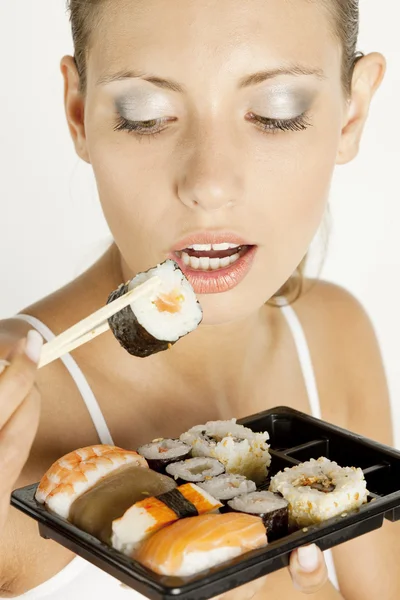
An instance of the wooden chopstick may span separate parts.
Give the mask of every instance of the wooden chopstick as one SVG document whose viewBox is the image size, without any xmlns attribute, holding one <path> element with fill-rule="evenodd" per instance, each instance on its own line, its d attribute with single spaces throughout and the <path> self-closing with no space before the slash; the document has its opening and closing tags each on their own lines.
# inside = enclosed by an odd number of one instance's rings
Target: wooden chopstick
<svg viewBox="0 0 400 600">
<path fill-rule="evenodd" d="M 39 363 L 38 369 L 59 358 L 65 354 L 88 342 L 109 329 L 108 319 L 140 297 L 158 289 L 162 282 L 159 277 L 155 276 L 139 285 L 100 309 L 71 327 L 43 346 Z"/>
</svg>

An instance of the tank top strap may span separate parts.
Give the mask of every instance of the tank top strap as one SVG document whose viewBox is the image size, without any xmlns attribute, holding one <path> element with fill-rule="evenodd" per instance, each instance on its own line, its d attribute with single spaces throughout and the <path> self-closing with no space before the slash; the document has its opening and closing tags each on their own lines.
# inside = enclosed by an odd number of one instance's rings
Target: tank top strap
<svg viewBox="0 0 400 600">
<path fill-rule="evenodd" d="M 307 392 L 312 416 L 321 419 L 321 410 L 320 401 L 315 374 L 311 356 L 304 330 L 298 317 L 293 307 L 288 304 L 286 298 L 282 297 L 275 299 L 280 307 L 293 336 L 306 389 Z"/>
<path fill-rule="evenodd" d="M 99 405 L 83 373 L 73 357 L 69 354 L 65 354 L 61 360 L 73 379 L 83 399 L 94 425 L 101 443 L 109 445 L 115 445 Z M 12 317 L 25 321 L 40 333 L 47 342 L 51 341 L 55 336 L 53 332 L 43 323 L 35 317 L 24 314 L 18 314 Z"/>
</svg>

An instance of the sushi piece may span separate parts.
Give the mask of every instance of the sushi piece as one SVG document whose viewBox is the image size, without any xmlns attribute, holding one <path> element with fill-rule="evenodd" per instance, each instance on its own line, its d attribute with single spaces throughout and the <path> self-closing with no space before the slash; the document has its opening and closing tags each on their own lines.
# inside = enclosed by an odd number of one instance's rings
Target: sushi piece
<svg viewBox="0 0 400 600">
<path fill-rule="evenodd" d="M 96 537 L 107 544 L 111 544 L 112 528 L 113 521 L 123 516 L 126 511 L 135 503 L 152 496 L 156 496 L 170 492 L 177 487 L 173 479 L 149 469 L 128 465 L 113 472 L 102 479 L 98 483 L 76 499 L 70 507 L 69 520 L 82 530 Z"/>
<path fill-rule="evenodd" d="M 169 348 L 181 338 L 196 329 L 202 319 L 202 309 L 188 280 L 173 260 L 168 260 L 144 273 L 139 274 L 126 284 L 121 284 L 116 291 L 112 292 L 108 299 L 109 303 L 156 275 L 161 279 L 163 283 L 160 289 L 146 296 L 138 298 L 129 305 L 111 317 L 108 321 L 112 332 L 121 345 L 131 354 L 138 357 L 146 357 Z"/>
<path fill-rule="evenodd" d="M 268 542 L 271 542 L 288 534 L 288 501 L 281 496 L 268 491 L 257 491 L 239 496 L 228 502 L 228 506 L 234 511 L 257 515 L 261 518 L 267 531 Z"/>
<path fill-rule="evenodd" d="M 337 463 L 321 456 L 318 460 L 312 459 L 294 467 L 285 469 L 271 478 L 270 491 L 280 493 L 289 503 L 289 525 L 299 527 L 299 528 L 319 523 L 325 520 L 339 515 L 350 510 L 358 508 L 367 501 L 368 492 L 362 469 L 353 467 L 340 467 Z"/>
<path fill-rule="evenodd" d="M 271 461 L 268 442 L 269 436 L 268 432 L 255 433 L 250 429 L 236 423 L 236 419 L 225 421 L 211 421 L 203 425 L 196 426 L 180 436 L 182 442 L 192 445 L 192 456 L 206 456 L 218 459 L 225 467 L 226 472 L 244 476 L 260 485 L 266 478 Z"/>
<path fill-rule="evenodd" d="M 241 475 L 229 474 L 223 474 L 200 483 L 197 485 L 203 489 L 220 501 L 228 501 L 238 496 L 256 491 L 256 484 L 252 481 Z"/>
<path fill-rule="evenodd" d="M 112 544 L 114 548 L 126 554 L 130 555 L 137 544 L 163 527 L 185 517 L 192 517 L 216 510 L 222 505 L 205 491 L 193 484 L 185 484 L 170 492 L 138 502 L 127 511 L 123 516 L 112 523 Z"/>
<path fill-rule="evenodd" d="M 204 457 L 197 457 L 173 463 L 167 466 L 166 471 L 169 475 L 182 482 L 188 482 L 199 483 L 224 473 L 225 469 L 222 463 L 215 459 Z"/>
<path fill-rule="evenodd" d="M 267 538 L 264 525 L 259 517 L 236 513 L 210 514 L 181 520 L 163 529 L 144 542 L 133 555 L 133 558 L 149 569 L 161 575 L 184 577 L 193 575 L 241 555 L 247 552 L 267 545 Z"/>
<path fill-rule="evenodd" d="M 108 445 L 97 445 L 79 449 L 68 454 L 56 461 L 45 474 L 40 482 L 35 495 L 36 500 L 46 506 L 61 517 L 68 518 L 71 505 L 75 500 L 105 477 L 121 467 L 128 465 L 144 468 L 148 468 L 147 461 L 135 451 L 127 451 L 120 448 Z"/>
<path fill-rule="evenodd" d="M 169 439 L 159 439 L 138 448 L 138 452 L 146 459 L 151 469 L 164 472 L 165 468 L 170 464 L 176 462 L 181 461 L 189 457 L 192 448 L 179 440 Z"/>
</svg>

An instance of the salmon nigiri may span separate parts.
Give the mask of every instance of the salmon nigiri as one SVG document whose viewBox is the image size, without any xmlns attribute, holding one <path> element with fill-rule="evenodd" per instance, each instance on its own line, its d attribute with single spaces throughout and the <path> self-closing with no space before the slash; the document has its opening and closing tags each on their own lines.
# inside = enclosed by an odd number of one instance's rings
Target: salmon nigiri
<svg viewBox="0 0 400 600">
<path fill-rule="evenodd" d="M 260 517 L 232 512 L 223 514 L 210 514 L 182 519 L 156 533 L 142 544 L 133 557 L 143 565 L 155 572 L 162 575 L 183 577 L 192 575 L 231 559 L 251 550 L 262 547 L 267 545 L 266 530 Z"/>
</svg>

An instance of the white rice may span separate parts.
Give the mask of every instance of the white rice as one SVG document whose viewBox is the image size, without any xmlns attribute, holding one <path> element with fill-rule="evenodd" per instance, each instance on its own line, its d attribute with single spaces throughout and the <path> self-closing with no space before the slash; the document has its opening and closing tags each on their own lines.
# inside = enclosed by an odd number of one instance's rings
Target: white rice
<svg viewBox="0 0 400 600">
<path fill-rule="evenodd" d="M 138 448 L 138 452 L 148 460 L 160 460 L 165 461 L 174 459 L 190 452 L 191 449 L 189 445 L 185 444 L 179 440 L 169 439 L 161 439 L 142 446 Z"/>
<path fill-rule="evenodd" d="M 180 478 L 183 480 L 190 482 L 202 482 L 206 479 L 212 478 L 221 474 L 224 472 L 224 466 L 218 460 L 206 457 L 197 457 L 181 461 L 172 463 L 166 467 L 166 471 L 168 474 L 176 479 Z"/>
<path fill-rule="evenodd" d="M 269 489 L 273 492 L 280 492 L 289 503 L 289 515 L 290 523 L 299 527 L 303 527 L 324 521 L 348 511 L 358 508 L 367 501 L 368 492 L 366 488 L 366 483 L 362 470 L 354 467 L 341 467 L 335 462 L 321 456 L 318 460 L 312 459 L 297 466 L 285 469 L 272 478 Z M 325 492 L 312 488 L 313 484 L 327 485 L 331 482 L 335 486 L 335 490 Z"/>
<path fill-rule="evenodd" d="M 245 477 L 240 475 L 230 474 L 222 474 L 197 485 L 213 496 L 215 498 L 219 500 L 230 500 L 238 496 L 256 491 L 256 484 Z"/>
<path fill-rule="evenodd" d="M 232 509 L 240 512 L 244 512 L 248 514 L 267 514 L 287 507 L 288 503 L 284 498 L 280 497 L 269 491 L 256 491 L 251 493 L 237 497 L 228 503 Z"/>
<path fill-rule="evenodd" d="M 181 441 L 191 445 L 193 456 L 208 456 L 218 459 L 225 467 L 227 473 L 242 475 L 259 484 L 265 480 L 271 461 L 268 442 L 269 436 L 268 432 L 256 433 L 250 429 L 236 423 L 236 419 L 225 421 L 210 421 L 203 425 L 196 426 L 180 436 Z"/>
<path fill-rule="evenodd" d="M 131 280 L 128 287 L 132 289 L 156 275 L 163 281 L 160 289 L 146 296 L 136 299 L 130 306 L 138 321 L 154 338 L 164 341 L 175 342 L 181 337 L 194 330 L 202 320 L 202 311 L 192 287 L 182 272 L 174 261 L 169 259 L 163 263 L 145 273 L 141 273 Z M 170 295 L 174 291 L 183 297 L 180 311 L 176 313 L 171 313 L 167 311 L 159 311 L 155 303 L 160 295 Z"/>
<path fill-rule="evenodd" d="M 180 568 L 176 570 L 177 571 L 172 574 L 177 577 L 184 577 L 193 575 L 239 556 L 243 553 L 243 549 L 240 547 L 231 546 L 233 547 L 225 547 L 215 548 L 205 552 L 191 552 L 185 553 Z M 164 570 L 164 575 L 170 575 L 167 569 L 163 569 L 162 564 L 159 569 Z"/>
</svg>

